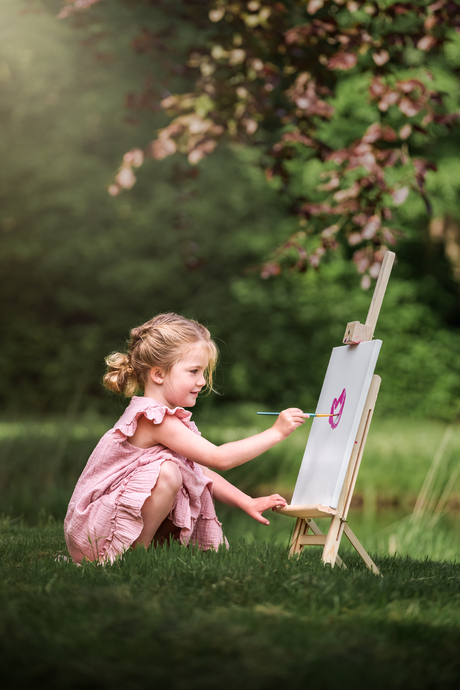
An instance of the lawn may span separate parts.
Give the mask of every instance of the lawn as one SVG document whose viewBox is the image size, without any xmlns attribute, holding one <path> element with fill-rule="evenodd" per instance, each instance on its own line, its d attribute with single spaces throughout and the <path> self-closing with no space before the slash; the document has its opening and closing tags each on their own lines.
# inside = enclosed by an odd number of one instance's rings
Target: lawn
<svg viewBox="0 0 460 690">
<path fill-rule="evenodd" d="M 60 519 L 64 514 L 70 493 L 89 455 L 102 434 L 116 421 L 89 415 L 72 421 L 57 417 L 26 420 L 0 419 L 0 513 L 14 517 L 22 516 L 35 523 L 40 512 Z M 409 513 L 415 502 L 434 457 L 441 447 L 441 459 L 430 497 L 436 503 L 449 478 L 460 469 L 460 427 L 435 420 L 412 420 L 379 418 L 378 409 L 373 420 L 355 492 L 357 507 L 365 508 L 369 513 L 387 508 L 396 508 Z M 242 488 L 251 492 L 274 491 L 285 494 L 288 499 L 292 493 L 311 424 L 308 420 L 303 427 L 259 458 L 228 472 L 225 476 Z M 210 409 L 198 407 L 193 416 L 205 437 L 218 444 L 242 438 L 267 428 L 269 421 L 256 415 L 258 405 L 221 405 Z M 457 476 L 449 491 L 446 508 L 457 509 L 460 504 L 460 480 Z"/>
<path fill-rule="evenodd" d="M 55 558 L 64 548 L 60 527 L 25 528 L 4 524 L 0 534 L 2 556 L 1 560 L 0 617 L 3 688 L 31 687 L 64 688 L 131 688 L 156 687 L 182 689 L 229 687 L 246 688 L 415 688 L 457 688 L 460 681 L 460 565 L 385 556 L 375 558 L 385 577 L 375 577 L 351 554 L 346 571 L 322 566 L 315 549 L 297 559 L 289 559 L 285 548 L 269 543 L 245 544 L 243 540 L 216 553 L 201 553 L 175 545 L 147 552 L 143 549 L 127 554 L 123 561 L 103 567 L 87 563 L 80 567 Z"/>
<path fill-rule="evenodd" d="M 105 568 L 86 562 L 80 568 L 60 558 L 66 554 L 61 521 L 73 486 L 96 440 L 111 424 L 106 419 L 88 418 L 71 423 L 60 419 L 0 422 L 0 553 L 0 629 L 3 687 L 90 688 L 143 688 L 150 685 L 181 690 L 237 686 L 242 689 L 291 688 L 457 688 L 460 682 L 460 577 L 458 523 L 455 509 L 460 491 L 455 476 L 460 445 L 459 428 L 434 422 L 374 419 L 357 487 L 357 501 L 349 521 L 385 576 L 374 577 L 350 549 L 343 552 L 348 570 L 324 567 L 314 546 L 298 558 L 288 559 L 287 546 L 293 520 L 272 514 L 270 527 L 261 526 L 237 511 L 217 506 L 231 549 L 203 554 L 180 546 L 128 553 L 123 560 Z M 283 444 L 228 476 L 243 488 L 255 494 L 270 491 L 291 493 L 308 433 L 307 424 Z M 225 414 L 205 410 L 195 416 L 204 435 L 218 443 L 257 432 L 268 423 L 256 417 L 254 407 L 226 408 Z M 413 517 L 413 505 L 424 483 L 426 499 L 418 520 Z M 425 480 L 435 457 L 437 465 L 431 483 Z"/>
<path fill-rule="evenodd" d="M 460 502 L 460 427 L 433 420 L 380 419 L 377 411 L 373 421 L 357 483 L 350 519 L 352 527 L 370 550 L 388 554 L 396 553 L 421 558 L 427 555 L 437 559 L 454 558 L 460 553 L 460 535 L 458 513 Z M 89 455 L 101 435 L 113 424 L 113 420 L 87 416 L 72 422 L 58 418 L 33 419 L 28 421 L 0 420 L 0 514 L 30 525 L 47 524 L 48 519 L 62 521 L 73 487 Z M 224 476 L 251 495 L 278 492 L 290 500 L 311 424 L 307 422 L 284 442 L 254 461 L 230 471 Z M 256 415 L 256 405 L 222 406 L 212 408 L 198 407 L 194 416 L 204 436 L 218 444 L 247 436 L 266 428 L 270 422 Z M 231 542 L 244 536 L 247 542 L 263 540 L 285 545 L 289 539 L 293 520 L 272 514 L 270 528 L 259 525 L 239 511 L 218 504 L 217 511 Z M 431 483 L 427 487 L 424 516 L 435 529 L 425 530 L 425 524 L 409 518 L 435 458 L 439 461 Z"/>
</svg>

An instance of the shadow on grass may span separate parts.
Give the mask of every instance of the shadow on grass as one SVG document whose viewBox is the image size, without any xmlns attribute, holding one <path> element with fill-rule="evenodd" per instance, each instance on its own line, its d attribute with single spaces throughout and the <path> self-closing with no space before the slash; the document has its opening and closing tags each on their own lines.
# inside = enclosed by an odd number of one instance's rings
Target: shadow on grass
<svg viewBox="0 0 460 690">
<path fill-rule="evenodd" d="M 169 547 L 131 552 L 110 567 L 85 563 L 79 568 L 68 562 L 54 560 L 64 549 L 60 524 L 38 529 L 4 524 L 0 532 L 0 613 L 2 685 L 5 689 L 27 686 L 53 688 L 143 688 L 150 685 L 180 690 L 223 687 L 254 688 L 389 688 L 455 688 L 460 680 L 460 627 L 460 565 L 396 558 L 375 558 L 385 577 L 381 579 L 370 574 L 358 558 L 350 554 L 347 572 L 322 566 L 315 551 L 290 560 L 284 547 L 272 544 L 235 542 L 231 549 L 204 553 L 175 544 Z"/>
</svg>

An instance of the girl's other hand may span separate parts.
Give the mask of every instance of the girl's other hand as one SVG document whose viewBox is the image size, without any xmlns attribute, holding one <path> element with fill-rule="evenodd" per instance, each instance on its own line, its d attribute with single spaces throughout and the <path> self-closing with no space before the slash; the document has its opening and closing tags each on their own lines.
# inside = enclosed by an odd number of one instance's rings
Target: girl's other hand
<svg viewBox="0 0 460 690">
<path fill-rule="evenodd" d="M 278 507 L 284 507 L 288 504 L 285 499 L 276 493 L 275 495 L 257 498 L 251 498 L 244 510 L 254 519 L 263 524 L 268 525 L 271 523 L 261 514 L 268 509 L 274 509 Z"/>
<path fill-rule="evenodd" d="M 288 408 L 280 413 L 273 427 L 275 429 L 285 438 L 291 434 L 296 428 L 305 422 L 305 420 L 309 418 L 309 414 L 303 412 L 297 408 Z"/>
</svg>

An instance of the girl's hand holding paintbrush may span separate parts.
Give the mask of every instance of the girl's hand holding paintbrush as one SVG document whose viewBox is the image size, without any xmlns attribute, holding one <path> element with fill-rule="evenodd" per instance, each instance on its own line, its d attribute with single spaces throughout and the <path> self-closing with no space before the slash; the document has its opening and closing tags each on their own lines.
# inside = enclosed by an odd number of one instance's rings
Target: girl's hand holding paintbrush
<svg viewBox="0 0 460 690">
<path fill-rule="evenodd" d="M 308 419 L 310 415 L 297 408 L 289 408 L 277 414 L 277 419 L 272 428 L 279 433 L 283 439 L 290 435 L 291 433 Z"/>
</svg>

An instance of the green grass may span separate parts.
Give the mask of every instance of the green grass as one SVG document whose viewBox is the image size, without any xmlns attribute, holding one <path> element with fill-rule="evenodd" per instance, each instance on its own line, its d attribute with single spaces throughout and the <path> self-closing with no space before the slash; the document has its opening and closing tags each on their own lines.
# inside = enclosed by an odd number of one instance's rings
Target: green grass
<svg viewBox="0 0 460 690">
<path fill-rule="evenodd" d="M 369 549 L 381 553 L 454 560 L 460 553 L 460 534 L 457 513 L 460 502 L 460 480 L 455 478 L 460 452 L 460 429 L 438 421 L 380 419 L 376 414 L 373 421 L 356 487 L 350 522 L 357 535 Z M 49 518 L 62 522 L 73 487 L 88 457 L 101 435 L 112 425 L 113 421 L 96 417 L 83 417 L 73 424 L 58 418 L 24 421 L 0 420 L 0 514 L 33 526 L 46 524 Z M 278 492 L 290 499 L 310 428 L 308 422 L 284 442 L 254 461 L 226 473 L 228 479 L 252 495 Z M 266 418 L 256 417 L 257 406 L 251 405 L 199 407 L 194 415 L 204 436 L 219 444 L 256 433 L 269 425 Z M 255 522 L 239 511 L 218 504 L 217 510 L 231 543 L 244 536 L 247 543 L 269 541 L 279 545 L 287 544 L 294 522 L 290 519 L 270 513 L 271 526 L 267 528 Z M 423 520 L 411 521 L 409 516 L 443 438 L 447 440 L 427 495 L 426 512 Z M 449 490 L 440 503 L 445 487 Z"/>
<path fill-rule="evenodd" d="M 73 487 L 89 455 L 102 434 L 113 424 L 114 420 L 89 417 L 72 424 L 58 418 L 24 421 L 0 420 L 0 514 L 16 517 L 22 516 L 31 524 L 36 524 L 38 517 L 44 513 L 62 520 Z M 375 413 L 355 491 L 355 505 L 371 513 L 384 508 L 398 509 L 402 513 L 410 513 L 447 427 L 445 423 L 429 420 L 380 419 Z M 279 492 L 289 498 L 292 493 L 311 425 L 307 422 L 284 442 L 250 463 L 230 471 L 224 476 L 244 490 L 252 493 Z M 222 406 L 197 410 L 194 416 L 204 436 L 218 444 L 244 437 L 268 427 L 267 418 L 256 417 L 256 405 Z M 448 479 L 460 462 L 460 428 L 456 425 L 445 449 L 429 500 L 437 502 Z M 460 477 L 451 488 L 446 508 L 455 509 L 460 503 Z"/>
<path fill-rule="evenodd" d="M 230 549 L 206 554 L 177 546 L 128 553 L 122 561 L 106 567 L 86 563 L 81 567 L 54 559 L 66 551 L 58 525 L 33 529 L 5 524 L 0 530 L 0 653 L 3 687 L 90 688 L 132 688 L 213 689 L 217 687 L 258 688 L 402 688 L 457 688 L 460 680 L 460 564 L 374 556 L 385 577 L 374 577 L 356 557 L 348 557 L 348 571 L 323 567 L 314 548 L 300 558 L 289 559 L 283 547 L 266 543 L 246 545 L 242 540 Z"/>
<path fill-rule="evenodd" d="M 374 419 L 357 487 L 358 500 L 349 517 L 352 527 L 380 568 L 384 578 L 373 576 L 343 539 L 341 551 L 348 570 L 322 566 L 319 549 L 312 547 L 295 559 L 287 558 L 287 545 L 294 520 L 270 513 L 271 526 L 265 528 L 239 511 L 217 505 L 231 549 L 205 554 L 173 544 L 170 548 L 129 552 L 122 561 L 104 567 L 85 562 L 81 568 L 58 558 L 66 554 L 61 524 L 72 489 L 96 441 L 112 423 L 104 419 L 84 418 L 74 425 L 58 419 L 0 422 L 0 515 L 9 516 L 0 521 L 0 654 L 3 688 L 40 687 L 51 689 L 162 687 L 180 690 L 236 687 L 240 690 L 368 688 L 435 689 L 457 688 L 460 681 L 460 562 L 460 531 L 454 509 L 459 491 L 455 472 L 460 441 L 458 429 L 434 422 Z M 232 481 L 254 494 L 275 490 L 289 495 L 293 487 L 308 434 L 308 425 L 258 460 L 227 474 Z M 253 405 L 204 411 L 195 417 L 205 436 L 218 443 L 256 433 L 267 424 L 255 416 Z M 439 461 L 431 483 L 426 484 L 426 500 L 416 517 L 411 511 L 435 456 Z"/>
</svg>

